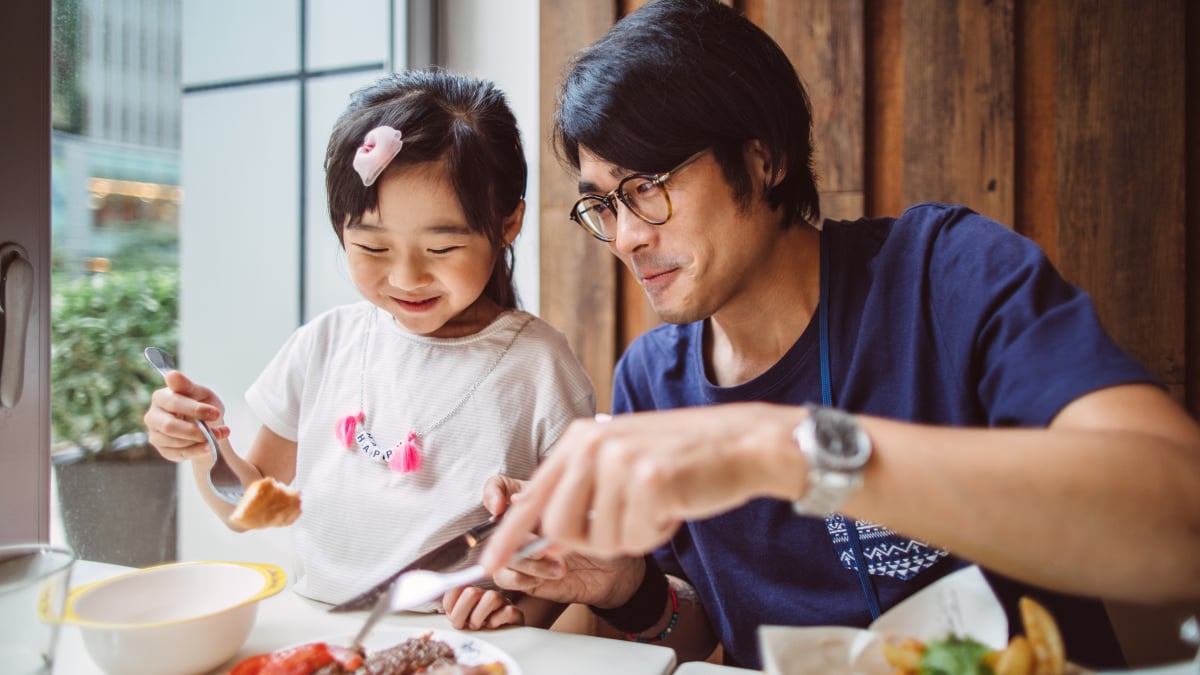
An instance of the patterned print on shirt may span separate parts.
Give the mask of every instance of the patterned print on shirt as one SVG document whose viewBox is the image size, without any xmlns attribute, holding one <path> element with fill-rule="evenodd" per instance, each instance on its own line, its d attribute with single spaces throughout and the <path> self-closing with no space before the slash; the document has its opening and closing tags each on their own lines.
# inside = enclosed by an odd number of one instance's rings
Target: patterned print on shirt
<svg viewBox="0 0 1200 675">
<path fill-rule="evenodd" d="M 856 520 L 855 524 L 867 563 L 869 574 L 876 576 L 885 576 L 906 581 L 913 578 L 922 571 L 931 567 L 940 559 L 948 555 L 947 551 L 934 548 L 923 542 L 903 537 L 883 526 L 864 520 Z M 844 568 L 857 572 L 857 566 L 847 537 L 847 518 L 837 513 L 826 516 L 826 525 Z"/>
</svg>

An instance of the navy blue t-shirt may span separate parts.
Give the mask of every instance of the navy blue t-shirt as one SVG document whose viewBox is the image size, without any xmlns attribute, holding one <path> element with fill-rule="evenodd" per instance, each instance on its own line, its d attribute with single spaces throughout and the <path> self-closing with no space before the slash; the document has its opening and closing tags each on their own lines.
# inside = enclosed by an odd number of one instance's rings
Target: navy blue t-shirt
<svg viewBox="0 0 1200 675">
<path fill-rule="evenodd" d="M 824 223 L 828 271 L 829 346 L 834 406 L 848 411 L 915 422 L 955 426 L 1046 426 L 1065 405 L 1089 392 L 1119 384 L 1155 381 L 1144 369 L 1115 345 L 1100 324 L 1087 294 L 1063 280 L 1035 244 L 1002 225 L 962 207 L 922 203 L 896 218 Z M 787 501 L 761 499 L 707 520 L 687 522 L 657 556 L 662 568 L 693 583 L 729 662 L 761 669 L 756 630 L 759 625 L 838 625 L 866 627 L 871 619 L 846 541 L 847 521 L 838 515 L 826 519 L 797 516 Z M 618 413 L 751 401 L 793 404 L 821 401 L 818 328 L 815 319 L 781 360 L 757 378 L 733 387 L 714 386 L 706 375 L 702 345 L 705 323 L 660 326 L 636 339 L 617 364 L 612 409 Z M 906 539 L 878 525 L 862 521 L 857 525 L 883 611 L 934 581 L 968 563 L 924 543 Z M 1012 632 L 1022 631 L 1014 603 L 1020 594 L 1030 594 L 1045 603 L 1061 624 L 1071 660 L 1090 666 L 1122 665 L 1120 652 L 1100 602 L 1035 590 L 988 573 L 1008 611 Z"/>
</svg>

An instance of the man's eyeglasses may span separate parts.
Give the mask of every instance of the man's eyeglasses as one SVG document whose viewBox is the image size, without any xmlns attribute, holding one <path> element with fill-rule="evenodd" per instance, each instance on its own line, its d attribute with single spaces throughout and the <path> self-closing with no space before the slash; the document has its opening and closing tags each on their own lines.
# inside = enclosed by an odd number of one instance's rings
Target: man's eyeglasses
<svg viewBox="0 0 1200 675">
<path fill-rule="evenodd" d="M 663 225 L 672 215 L 672 206 L 665 184 L 669 178 L 698 159 L 709 150 L 705 149 L 692 155 L 668 172 L 656 174 L 637 173 L 625 176 L 614 190 L 604 195 L 587 194 L 582 197 L 572 207 L 569 217 L 596 238 L 605 242 L 615 241 L 617 233 L 617 200 L 624 204 L 633 214 L 649 224 Z"/>
</svg>

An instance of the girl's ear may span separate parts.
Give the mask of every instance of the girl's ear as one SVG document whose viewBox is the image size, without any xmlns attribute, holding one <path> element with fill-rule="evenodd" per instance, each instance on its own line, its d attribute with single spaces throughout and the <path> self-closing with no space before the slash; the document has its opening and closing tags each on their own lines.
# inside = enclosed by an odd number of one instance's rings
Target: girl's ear
<svg viewBox="0 0 1200 675">
<path fill-rule="evenodd" d="M 526 204 L 522 198 L 518 203 L 513 212 L 506 217 L 503 222 L 504 244 L 508 246 L 512 244 L 522 227 Z"/>
</svg>

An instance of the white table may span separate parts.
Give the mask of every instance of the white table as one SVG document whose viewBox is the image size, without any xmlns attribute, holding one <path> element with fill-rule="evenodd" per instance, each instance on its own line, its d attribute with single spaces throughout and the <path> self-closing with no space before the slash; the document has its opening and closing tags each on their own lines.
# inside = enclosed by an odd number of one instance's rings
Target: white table
<svg viewBox="0 0 1200 675">
<path fill-rule="evenodd" d="M 761 675 L 762 671 L 753 670 L 704 662 L 690 662 L 681 665 L 674 671 L 674 675 L 752 675 L 757 674 Z"/>
<path fill-rule="evenodd" d="M 599 675 L 613 673 L 625 675 L 666 675 L 674 670 L 676 663 L 674 650 L 659 646 L 524 627 L 516 627 L 477 633 L 479 638 L 494 645 L 511 656 L 525 675 Z M 327 606 L 304 599 L 288 588 L 261 603 L 254 629 L 239 653 L 213 673 L 224 673 L 243 658 L 291 645 L 355 634 L 366 616 L 366 612 L 330 614 Z M 60 634 L 54 671 L 55 675 L 99 675 L 103 672 L 91 660 L 86 651 L 78 627 L 66 625 Z M 79 560 L 73 570 L 71 585 L 75 587 L 130 571 L 127 567 Z M 386 617 L 379 624 L 381 629 L 390 626 L 439 629 L 451 629 L 445 615 L 401 614 Z"/>
</svg>

